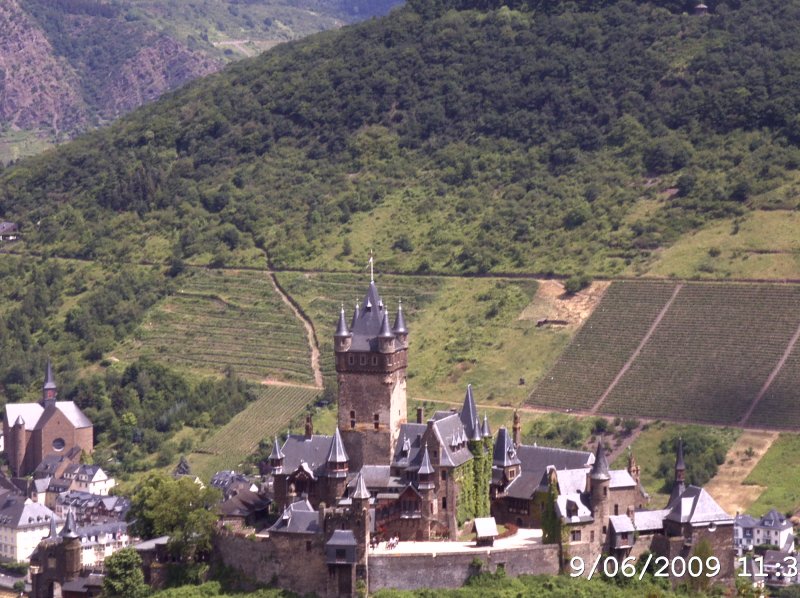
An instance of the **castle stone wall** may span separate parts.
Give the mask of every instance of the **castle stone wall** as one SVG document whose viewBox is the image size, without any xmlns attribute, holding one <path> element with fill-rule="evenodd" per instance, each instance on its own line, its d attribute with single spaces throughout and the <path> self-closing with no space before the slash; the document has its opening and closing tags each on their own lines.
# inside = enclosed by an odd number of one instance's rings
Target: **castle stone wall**
<svg viewBox="0 0 800 598">
<path fill-rule="evenodd" d="M 481 571 L 495 572 L 501 566 L 509 576 L 514 577 L 521 575 L 559 574 L 558 547 L 554 545 L 538 545 L 534 547 L 503 550 L 497 550 L 490 548 L 477 548 L 473 551 L 464 553 L 437 555 L 433 556 L 429 554 L 411 555 L 395 554 L 391 555 L 369 556 L 369 568 L 370 592 L 391 588 L 405 590 L 412 590 L 424 588 L 457 588 L 463 586 L 470 576 L 478 572 L 475 564 L 477 559 L 481 561 Z"/>
</svg>

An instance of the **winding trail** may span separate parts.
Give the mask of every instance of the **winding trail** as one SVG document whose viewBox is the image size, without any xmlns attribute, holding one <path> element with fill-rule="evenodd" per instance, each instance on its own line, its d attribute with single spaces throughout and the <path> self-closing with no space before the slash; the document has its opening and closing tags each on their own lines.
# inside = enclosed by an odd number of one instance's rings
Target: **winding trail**
<svg viewBox="0 0 800 598">
<path fill-rule="evenodd" d="M 297 319 L 303 323 L 306 331 L 308 343 L 311 350 L 311 365 L 314 375 L 315 387 L 321 389 L 323 386 L 323 377 L 320 365 L 320 353 L 316 337 L 315 331 L 311 322 L 303 315 L 290 298 L 282 289 L 278 283 L 275 272 L 269 272 L 268 277 L 276 293 L 280 296 L 282 300 L 292 311 Z"/>
</svg>

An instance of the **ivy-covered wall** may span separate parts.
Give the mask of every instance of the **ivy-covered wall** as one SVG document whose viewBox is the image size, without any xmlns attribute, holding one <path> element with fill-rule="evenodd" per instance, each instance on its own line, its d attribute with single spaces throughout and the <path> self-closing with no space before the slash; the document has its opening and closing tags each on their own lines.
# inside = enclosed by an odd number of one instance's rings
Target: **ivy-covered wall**
<svg viewBox="0 0 800 598">
<path fill-rule="evenodd" d="M 459 490 L 456 515 L 459 526 L 469 519 L 489 516 L 490 508 L 489 490 L 491 479 L 491 439 L 486 439 L 479 441 L 472 441 L 468 443 L 473 459 L 455 469 L 454 474 Z"/>
</svg>

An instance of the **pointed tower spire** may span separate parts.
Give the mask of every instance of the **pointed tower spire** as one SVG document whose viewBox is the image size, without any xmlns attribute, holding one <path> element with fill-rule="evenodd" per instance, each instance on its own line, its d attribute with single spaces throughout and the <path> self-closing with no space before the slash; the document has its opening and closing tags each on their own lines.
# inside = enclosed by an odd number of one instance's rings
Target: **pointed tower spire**
<svg viewBox="0 0 800 598">
<path fill-rule="evenodd" d="M 682 438 L 679 437 L 676 452 L 676 459 L 675 468 L 676 472 L 680 471 L 685 472 L 686 468 L 684 460 L 684 455 Z"/>
<path fill-rule="evenodd" d="M 400 300 L 398 305 L 398 309 L 393 328 L 394 335 L 399 335 L 408 334 L 408 330 L 404 318 L 402 308 L 402 300 Z"/>
<path fill-rule="evenodd" d="M 598 443 L 595 456 L 595 461 L 591 470 L 591 478 L 594 480 L 610 480 L 609 466 L 605 451 L 601 439 Z"/>
<path fill-rule="evenodd" d="M 355 489 L 351 497 L 352 499 L 363 500 L 368 500 L 371 496 L 366 486 L 363 476 L 361 472 L 359 472 L 355 481 Z"/>
<path fill-rule="evenodd" d="M 55 513 L 50 518 L 50 528 L 49 535 L 46 537 L 49 539 L 54 539 L 58 537 L 57 527 Z"/>
<path fill-rule="evenodd" d="M 330 464 L 334 463 L 337 464 L 346 464 L 349 460 L 347 453 L 346 452 L 338 426 L 335 430 L 328 455 L 327 462 Z"/>
<path fill-rule="evenodd" d="M 486 412 L 484 415 L 481 433 L 483 438 L 489 438 L 492 436 Z"/>
<path fill-rule="evenodd" d="M 52 403 L 54 406 L 57 394 L 57 387 L 53 372 L 51 360 L 48 358 L 46 367 L 45 378 L 42 391 L 42 406 L 46 407 Z"/>
<path fill-rule="evenodd" d="M 79 537 L 77 533 L 77 528 L 74 517 L 73 511 L 69 510 L 67 515 L 66 522 L 60 534 L 62 538 L 67 539 L 75 539 Z"/>
<path fill-rule="evenodd" d="M 282 452 L 279 441 L 277 436 L 274 437 L 274 442 L 269 458 L 271 460 L 281 460 L 285 458 L 285 456 Z"/>
<path fill-rule="evenodd" d="M 424 447 L 423 456 L 421 464 L 419 469 L 418 474 L 423 475 L 429 475 L 434 473 L 434 469 L 431 463 L 426 443 Z"/>
<path fill-rule="evenodd" d="M 477 420 L 477 410 L 474 398 L 471 384 L 468 384 L 463 405 L 461 411 L 460 418 L 468 439 L 474 439 L 475 435 L 474 427 Z"/>
<path fill-rule="evenodd" d="M 356 301 L 353 315 L 350 328 L 352 330 L 355 326 L 358 319 L 359 311 L 360 307 L 358 301 Z"/>
<path fill-rule="evenodd" d="M 344 305 L 342 304 L 340 312 L 339 318 L 335 335 L 336 338 L 343 338 L 352 336 L 348 329 L 346 322 L 345 316 Z"/>
<path fill-rule="evenodd" d="M 378 337 L 384 339 L 394 339 L 394 334 L 389 325 L 388 313 L 385 313 L 383 319 L 380 331 Z"/>
<path fill-rule="evenodd" d="M 481 428 L 480 423 L 478 418 L 476 417 L 473 424 L 472 434 L 471 435 L 470 440 L 474 442 L 478 442 L 482 439 L 481 432 Z"/>
</svg>

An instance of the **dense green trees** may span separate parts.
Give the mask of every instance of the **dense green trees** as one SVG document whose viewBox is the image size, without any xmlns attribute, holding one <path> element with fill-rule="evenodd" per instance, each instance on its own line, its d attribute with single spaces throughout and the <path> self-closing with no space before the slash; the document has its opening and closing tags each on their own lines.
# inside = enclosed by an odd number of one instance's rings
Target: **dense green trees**
<svg viewBox="0 0 800 598">
<path fill-rule="evenodd" d="M 218 489 L 210 487 L 202 487 L 187 476 L 176 480 L 159 473 L 151 473 L 140 481 L 135 488 L 131 499 L 132 503 L 128 516 L 133 533 L 144 538 L 150 538 L 168 535 L 170 539 L 169 546 L 172 552 L 186 561 L 195 561 L 206 557 L 210 553 L 215 521 L 217 517 L 213 509 L 218 503 L 221 497 Z"/>
<path fill-rule="evenodd" d="M 614 274 L 709 219 L 743 213 L 754 198 L 787 182 L 800 164 L 796 140 L 800 67 L 796 60 L 800 7 L 797 2 L 725 3 L 707 20 L 680 15 L 684 3 L 620 1 L 595 4 L 542 2 L 560 10 L 515 11 L 485 3 L 457 4 L 462 10 L 424 18 L 408 7 L 388 17 L 284 46 L 181 91 L 113 126 L 0 174 L 0 215 L 23 221 L 31 245 L 74 256 L 119 260 L 142 256 L 141 239 L 152 238 L 172 248 L 171 259 L 223 264 L 248 263 L 254 247 L 266 249 L 277 266 L 304 266 L 359 259 L 369 245 L 381 250 L 390 269 L 455 271 L 525 270 Z M 641 219 L 625 218 L 641 196 L 659 200 L 658 191 L 688 174 L 677 194 Z M 350 238 L 351 252 L 340 251 L 353 226 L 367 227 L 379 213 L 389 213 L 393 229 Z M 641 187 L 642 177 L 662 177 L 661 187 Z M 66 204 L 47 200 L 52 197 L 71 197 Z"/>
<path fill-rule="evenodd" d="M 135 548 L 129 547 L 117 552 L 107 558 L 104 562 L 103 594 L 104 598 L 144 598 L 150 594 L 150 587 L 145 583 L 142 568 L 142 560 Z"/>
</svg>

